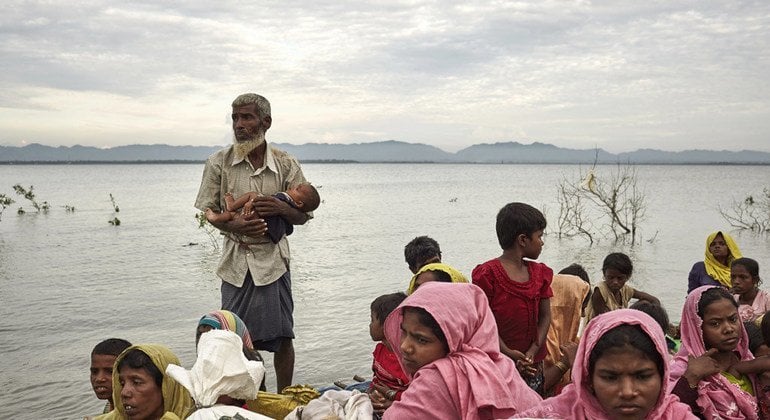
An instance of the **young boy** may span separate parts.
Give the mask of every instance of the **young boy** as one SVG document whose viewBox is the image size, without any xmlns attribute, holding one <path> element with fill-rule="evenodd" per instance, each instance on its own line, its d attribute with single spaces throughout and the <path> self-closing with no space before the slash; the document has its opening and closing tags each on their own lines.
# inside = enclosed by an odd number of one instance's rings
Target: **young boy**
<svg viewBox="0 0 770 420">
<path fill-rule="evenodd" d="M 472 283 L 480 287 L 486 294 L 499 330 L 501 352 L 514 360 L 523 377 L 531 387 L 543 395 L 543 361 L 546 355 L 546 337 L 551 320 L 550 299 L 553 295 L 551 288 L 553 271 L 544 264 L 533 261 L 539 257 L 544 243 L 542 238 L 546 223 L 544 215 L 537 209 L 527 204 L 514 202 L 504 206 L 497 215 L 496 230 L 499 243 L 503 251 L 501 256 L 479 265 L 472 271 Z"/>
<path fill-rule="evenodd" d="M 373 377 L 371 385 L 368 391 L 374 407 L 375 414 L 381 415 L 394 401 L 399 400 L 402 393 L 407 388 L 409 380 L 401 368 L 400 363 L 391 346 L 385 339 L 383 328 L 383 324 L 388 315 L 403 302 L 406 296 L 403 292 L 381 295 L 372 302 L 371 307 L 370 335 L 373 341 L 378 342 L 373 353 Z"/>
<path fill-rule="evenodd" d="M 409 269 L 413 274 L 417 274 L 420 268 L 429 263 L 441 263 L 441 252 L 439 244 L 434 239 L 427 236 L 417 236 L 405 246 L 404 251 L 405 260 L 408 265 Z"/>
<path fill-rule="evenodd" d="M 98 399 L 103 400 L 107 400 L 103 413 L 107 413 L 114 410 L 112 394 L 112 375 L 113 365 L 117 357 L 127 348 L 131 346 L 131 343 L 125 340 L 116 338 L 110 338 L 99 343 L 94 347 L 91 353 L 90 376 L 91 385 Z"/>
<path fill-rule="evenodd" d="M 635 299 L 647 301 L 656 305 L 660 305 L 660 301 L 653 296 L 641 291 L 634 289 L 626 284 L 630 277 L 633 271 L 633 265 L 629 257 L 622 253 L 617 252 L 607 255 L 603 262 L 602 270 L 604 281 L 600 282 L 595 289 L 591 298 L 591 303 L 587 308 L 585 317 L 587 322 L 597 315 L 617 309 L 627 308 L 631 299 Z"/>
<path fill-rule="evenodd" d="M 276 193 L 273 197 L 285 202 L 297 209 L 303 212 L 310 212 L 316 210 L 320 204 L 320 196 L 316 188 L 311 183 L 302 183 L 284 192 Z M 252 213 L 252 201 L 258 194 L 254 192 L 250 192 L 240 196 L 235 201 L 230 193 L 225 193 L 226 210 L 220 213 L 216 213 L 210 209 L 206 209 L 205 214 L 209 223 L 222 223 L 233 219 L 238 209 L 244 214 L 248 214 Z M 273 243 L 278 243 L 283 236 L 293 234 L 293 225 L 287 222 L 279 216 L 273 216 L 266 218 L 268 231 L 267 233 Z"/>
</svg>

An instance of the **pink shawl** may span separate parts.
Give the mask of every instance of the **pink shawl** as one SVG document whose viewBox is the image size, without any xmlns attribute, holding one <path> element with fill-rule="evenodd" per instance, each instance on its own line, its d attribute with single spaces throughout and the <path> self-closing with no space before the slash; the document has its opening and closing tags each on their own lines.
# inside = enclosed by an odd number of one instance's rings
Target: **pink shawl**
<svg viewBox="0 0 770 420">
<path fill-rule="evenodd" d="M 416 372 L 409 386 L 400 399 L 385 411 L 385 418 L 417 418 L 427 415 L 436 418 L 452 418 L 473 419 L 509 417 L 519 411 L 540 402 L 540 396 L 529 388 L 520 376 L 512 360 L 499 352 L 498 330 L 486 297 L 482 290 L 473 284 L 430 282 L 424 284 L 411 295 L 385 320 L 385 336 L 390 343 L 401 343 L 402 307 L 416 307 L 424 309 L 433 316 L 446 336 L 449 352 L 447 356 L 424 366 Z M 400 346 L 393 345 L 394 352 L 401 358 Z"/>
<path fill-rule="evenodd" d="M 629 309 L 619 309 L 596 316 L 588 325 L 580 341 L 572 371 L 572 382 L 557 396 L 545 400 L 536 407 L 518 414 L 515 418 L 558 418 L 581 419 L 605 419 L 609 418 L 590 388 L 589 357 L 598 340 L 610 330 L 621 325 L 639 325 L 642 329 L 653 341 L 664 362 L 664 369 L 660 394 L 656 405 L 648 415 L 647 419 L 697 419 L 686 404 L 680 402 L 676 396 L 670 394 L 666 388 L 669 372 L 666 362 L 668 352 L 666 343 L 662 330 L 652 318 L 641 311 Z"/>
<path fill-rule="evenodd" d="M 755 398 L 727 380 L 723 375 L 715 374 L 699 382 L 697 404 L 701 409 L 706 419 L 757 419 L 757 403 Z M 686 370 L 689 356 L 697 357 L 706 353 L 702 330 L 702 320 L 698 315 L 698 307 L 702 294 L 707 290 L 718 286 L 709 285 L 694 289 L 687 297 L 683 309 L 680 326 L 681 334 L 681 347 L 671 364 L 671 375 L 668 389 L 672 389 Z M 748 348 L 748 335 L 740 322 L 741 336 L 736 350 L 741 361 L 754 359 Z M 759 390 L 751 374 L 755 390 Z"/>
</svg>

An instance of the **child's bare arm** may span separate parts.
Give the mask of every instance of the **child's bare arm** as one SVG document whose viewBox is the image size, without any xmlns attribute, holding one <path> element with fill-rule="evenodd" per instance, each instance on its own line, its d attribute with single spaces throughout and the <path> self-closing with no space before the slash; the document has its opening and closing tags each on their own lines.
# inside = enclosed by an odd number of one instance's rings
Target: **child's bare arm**
<svg viewBox="0 0 770 420">
<path fill-rule="evenodd" d="M 241 208 L 248 202 L 252 200 L 257 196 L 257 192 L 249 192 L 242 195 L 233 201 L 232 193 L 226 193 L 225 198 L 226 206 L 228 211 L 235 211 Z"/>
<path fill-rule="evenodd" d="M 740 361 L 731 366 L 731 370 L 732 370 L 740 374 L 760 374 L 767 371 L 770 371 L 770 356 L 763 356 L 750 360 Z"/>
<path fill-rule="evenodd" d="M 537 328 L 537 335 L 525 355 L 531 359 L 533 359 L 545 342 L 551 320 L 550 298 L 540 299 L 539 308 Z"/>
<path fill-rule="evenodd" d="M 601 293 L 600 292 L 597 286 L 592 294 L 591 303 L 593 307 L 595 316 L 610 311 Z"/>
<path fill-rule="evenodd" d="M 660 301 L 655 297 L 647 293 L 637 290 L 635 290 L 633 296 L 632 296 L 634 299 L 643 300 L 647 301 L 656 305 L 660 305 Z"/>
</svg>

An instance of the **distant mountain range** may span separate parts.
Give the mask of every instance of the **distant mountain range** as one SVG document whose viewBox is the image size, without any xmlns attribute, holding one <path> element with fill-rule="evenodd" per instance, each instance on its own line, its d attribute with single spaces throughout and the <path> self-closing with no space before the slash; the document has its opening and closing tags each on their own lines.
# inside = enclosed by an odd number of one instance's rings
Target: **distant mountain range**
<svg viewBox="0 0 770 420">
<path fill-rule="evenodd" d="M 675 152 L 647 149 L 615 154 L 599 149 L 569 149 L 538 142 L 527 144 L 512 142 L 473 145 L 452 154 L 430 145 L 389 140 L 371 143 L 341 144 L 311 143 L 300 145 L 284 143 L 272 143 L 277 147 L 286 151 L 305 162 L 359 162 L 363 163 L 386 162 L 479 163 L 543 163 L 566 164 L 616 163 L 661 164 L 770 164 L 770 153 L 750 150 L 734 151 L 690 150 Z M 103 149 L 76 145 L 71 147 L 53 147 L 36 144 L 21 147 L 0 146 L 0 163 L 74 163 L 107 162 L 125 163 L 130 162 L 201 162 L 224 146 L 211 146 L 129 145 Z"/>
</svg>

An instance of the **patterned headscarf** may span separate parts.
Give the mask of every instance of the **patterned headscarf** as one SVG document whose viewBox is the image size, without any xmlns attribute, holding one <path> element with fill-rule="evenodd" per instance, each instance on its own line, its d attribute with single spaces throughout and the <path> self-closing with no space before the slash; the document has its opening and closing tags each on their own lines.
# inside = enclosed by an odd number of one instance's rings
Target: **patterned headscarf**
<svg viewBox="0 0 770 420">
<path fill-rule="evenodd" d="M 704 263 L 707 274 L 727 288 L 731 288 L 730 269 L 730 265 L 733 260 L 743 257 L 736 243 L 732 237 L 724 232 L 718 231 L 710 234 L 706 240 L 705 256 Z M 727 265 L 724 265 L 717 260 L 710 251 L 710 246 L 716 237 L 721 234 L 729 250 Z"/>
<path fill-rule="evenodd" d="M 243 341 L 243 345 L 247 348 L 253 350 L 253 345 L 251 337 L 245 323 L 233 312 L 226 310 L 216 310 L 204 315 L 199 322 L 197 326 L 206 325 L 219 330 L 228 330 L 233 332 L 240 336 Z"/>
</svg>

